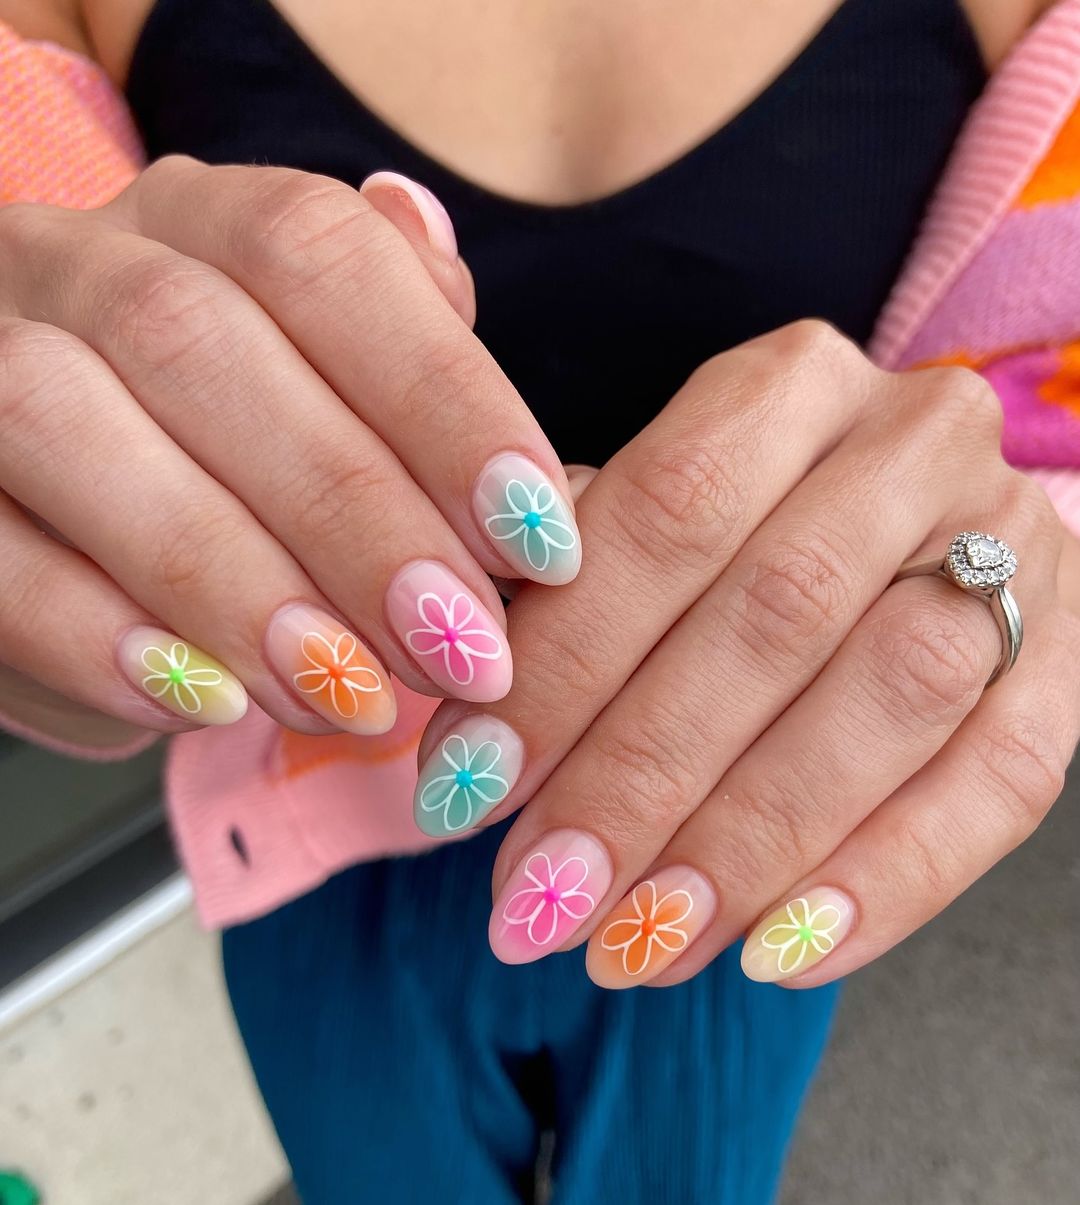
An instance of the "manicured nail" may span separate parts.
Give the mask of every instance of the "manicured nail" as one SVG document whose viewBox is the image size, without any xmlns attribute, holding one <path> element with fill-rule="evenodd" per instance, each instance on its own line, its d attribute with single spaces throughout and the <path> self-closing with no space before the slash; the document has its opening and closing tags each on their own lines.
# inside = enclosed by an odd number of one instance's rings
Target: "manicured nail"
<svg viewBox="0 0 1080 1205">
<path fill-rule="evenodd" d="M 227 725 L 242 718 L 248 707 L 248 695 L 239 680 L 214 658 L 168 632 L 150 627 L 137 627 L 127 632 L 118 644 L 118 663 L 123 673 L 135 686 L 176 714 L 195 723 L 206 725 Z"/>
<path fill-rule="evenodd" d="M 617 906 L 590 939 L 586 960 L 587 973 L 602 988 L 625 988 L 648 982 L 674 961 L 711 920 L 716 908 L 716 898 L 712 888 L 702 875 L 688 867 L 666 867 L 651 878 L 640 883 Z"/>
<path fill-rule="evenodd" d="M 509 691 L 512 679 L 512 661 L 505 635 L 491 614 L 456 576 L 438 562 L 422 561 L 406 566 L 394 579 L 388 588 L 386 606 L 388 621 L 421 670 L 437 685 L 456 697 L 477 703 L 499 700 Z"/>
<path fill-rule="evenodd" d="M 565 584 L 577 576 L 581 560 L 580 535 L 569 504 L 555 488 L 546 474 L 527 458 L 515 453 L 504 453 L 491 460 L 481 473 L 475 488 L 473 503 L 475 516 L 496 550 L 523 577 L 548 584 Z"/>
<path fill-rule="evenodd" d="M 746 938 L 741 959 L 742 970 L 750 979 L 761 982 L 775 982 L 786 979 L 817 964 L 839 944 L 851 929 L 855 916 L 855 903 L 845 894 L 830 887 L 816 887 L 782 905 L 765 917 Z"/>
<path fill-rule="evenodd" d="M 547 834 L 517 866 L 502 890 L 494 906 L 489 927 L 489 938 L 492 950 L 501 961 L 514 964 L 533 961 L 558 948 L 590 917 L 609 889 L 613 877 L 610 859 L 602 845 L 584 832 L 561 830 Z"/>
<path fill-rule="evenodd" d="M 437 255 L 451 263 L 456 263 L 459 253 L 453 224 L 445 208 L 434 193 L 418 182 L 398 173 L 381 171 L 368 176 L 361 185 L 360 192 L 365 195 L 376 190 L 388 190 L 416 216 L 424 227 L 430 247 Z"/>
<path fill-rule="evenodd" d="M 373 735 L 388 732 L 396 720 L 396 702 L 388 673 L 359 638 L 326 612 L 303 604 L 293 604 L 274 614 L 267 631 L 266 650 L 267 658 L 281 677 L 314 712 L 344 731 L 362 735 Z"/>
<path fill-rule="evenodd" d="M 421 768 L 414 798 L 414 817 L 419 830 L 432 837 L 447 837 L 473 828 L 505 798 L 521 773 L 524 757 L 524 746 L 519 736 L 502 721 L 482 715 L 466 716 L 440 743 Z"/>
</svg>

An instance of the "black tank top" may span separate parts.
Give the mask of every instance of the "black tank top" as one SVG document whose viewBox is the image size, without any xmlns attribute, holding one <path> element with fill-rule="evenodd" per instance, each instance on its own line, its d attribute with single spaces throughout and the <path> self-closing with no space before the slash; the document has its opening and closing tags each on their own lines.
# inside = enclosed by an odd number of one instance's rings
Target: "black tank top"
<svg viewBox="0 0 1080 1205">
<path fill-rule="evenodd" d="M 470 183 L 402 138 L 346 88 L 267 0 L 158 0 L 137 42 L 127 91 L 151 156 L 181 151 L 211 162 L 275 163 L 334 176 L 356 185 L 374 169 L 396 170 L 427 184 L 447 206 L 477 285 L 477 333 L 517 386 L 565 460 L 601 464 L 651 419 L 697 365 L 719 351 L 798 317 L 823 316 L 860 342 L 867 340 L 968 108 L 986 80 L 981 55 L 958 0 L 847 0 L 800 55 L 752 102 L 699 145 L 641 182 L 587 205 L 545 206 L 517 202 Z"/>
</svg>

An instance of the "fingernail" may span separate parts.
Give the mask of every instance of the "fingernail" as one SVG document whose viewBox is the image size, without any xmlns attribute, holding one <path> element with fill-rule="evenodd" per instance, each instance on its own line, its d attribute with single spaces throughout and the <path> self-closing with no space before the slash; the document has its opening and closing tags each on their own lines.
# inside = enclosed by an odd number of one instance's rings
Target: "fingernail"
<svg viewBox="0 0 1080 1205">
<path fill-rule="evenodd" d="M 387 190 L 409 207 L 423 225 L 431 250 L 450 263 L 456 263 L 459 254 L 455 231 L 450 216 L 435 194 L 418 182 L 398 173 L 381 171 L 368 176 L 361 185 L 360 192 L 365 195 L 376 190 Z"/>
<path fill-rule="evenodd" d="M 464 717 L 440 743 L 421 768 L 414 798 L 414 816 L 418 828 L 430 837 L 448 837 L 474 827 L 506 797 L 520 774 L 524 759 L 524 746 L 519 736 L 503 722 L 483 715 Z"/>
<path fill-rule="evenodd" d="M 274 615 L 267 629 L 266 654 L 270 663 L 286 683 L 311 710 L 344 731 L 362 735 L 382 734 L 392 728 L 396 718 L 396 702 L 388 673 L 357 636 L 324 611 L 302 604 L 294 604 L 281 609 Z"/>
<path fill-rule="evenodd" d="M 855 916 L 855 906 L 850 897 L 832 887 L 815 887 L 775 909 L 756 926 L 745 942 L 741 958 L 742 969 L 749 979 L 761 982 L 777 982 L 809 969 L 831 953 L 851 929 Z"/>
<path fill-rule="evenodd" d="M 489 702 L 502 698 L 510 689 L 512 678 L 512 661 L 505 635 L 489 611 L 455 575 L 438 562 L 423 561 L 408 565 L 395 577 L 388 588 L 386 604 L 388 622 L 408 650 L 418 667 L 438 686 L 454 696 L 468 701 Z"/>
<path fill-rule="evenodd" d="M 649 981 L 674 962 L 709 922 L 715 912 L 716 898 L 712 888 L 702 875 L 688 867 L 666 867 L 653 877 L 640 883 L 620 902 L 590 939 L 586 959 L 587 974 L 601 987 L 618 989 L 635 986 Z"/>
<path fill-rule="evenodd" d="M 547 834 L 515 868 L 495 903 L 489 927 L 491 949 L 502 962 L 516 964 L 533 961 L 558 948 L 590 917 L 609 889 L 613 877 L 610 859 L 604 847 L 592 837 L 580 831 L 562 830 Z"/>
<path fill-rule="evenodd" d="M 137 627 L 127 632 L 118 644 L 118 663 L 125 676 L 141 691 L 183 718 L 202 725 L 227 725 L 242 718 L 248 707 L 248 695 L 239 680 L 214 658 L 167 631 L 150 627 Z"/>
<path fill-rule="evenodd" d="M 474 491 L 473 507 L 476 519 L 498 553 L 523 577 L 548 584 L 566 584 L 577 575 L 581 560 L 580 536 L 571 508 L 544 472 L 529 459 L 517 453 L 504 453 L 491 460 L 481 473 Z"/>
</svg>

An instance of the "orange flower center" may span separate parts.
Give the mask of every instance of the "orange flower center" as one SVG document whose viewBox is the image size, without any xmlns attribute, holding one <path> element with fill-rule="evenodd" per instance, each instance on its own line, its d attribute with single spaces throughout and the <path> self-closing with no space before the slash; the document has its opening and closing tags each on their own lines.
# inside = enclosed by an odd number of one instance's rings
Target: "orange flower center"
<svg viewBox="0 0 1080 1205">
<path fill-rule="evenodd" d="M 345 669 L 340 664 L 335 663 L 326 667 L 326 671 L 332 680 L 341 680 L 345 674 Z"/>
<path fill-rule="evenodd" d="M 641 931 L 643 935 L 650 936 L 656 931 L 657 924 L 654 918 L 644 919 L 641 925 Z"/>
</svg>

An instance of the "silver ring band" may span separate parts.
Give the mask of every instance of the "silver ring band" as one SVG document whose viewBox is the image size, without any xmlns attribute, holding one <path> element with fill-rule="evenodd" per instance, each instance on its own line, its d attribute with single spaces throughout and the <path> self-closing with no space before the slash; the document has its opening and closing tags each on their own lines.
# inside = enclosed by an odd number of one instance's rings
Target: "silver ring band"
<svg viewBox="0 0 1080 1205">
<path fill-rule="evenodd" d="M 915 576 L 940 575 L 959 588 L 983 597 L 992 610 L 1001 634 L 1002 650 L 998 664 L 986 683 L 988 687 L 1011 670 L 1019 655 L 1023 639 L 1023 619 L 1015 598 L 1007 586 L 1017 570 L 1017 558 L 1011 548 L 1001 540 L 982 532 L 964 531 L 954 537 L 944 558 L 913 558 L 902 565 L 893 580 L 897 581 Z"/>
</svg>

